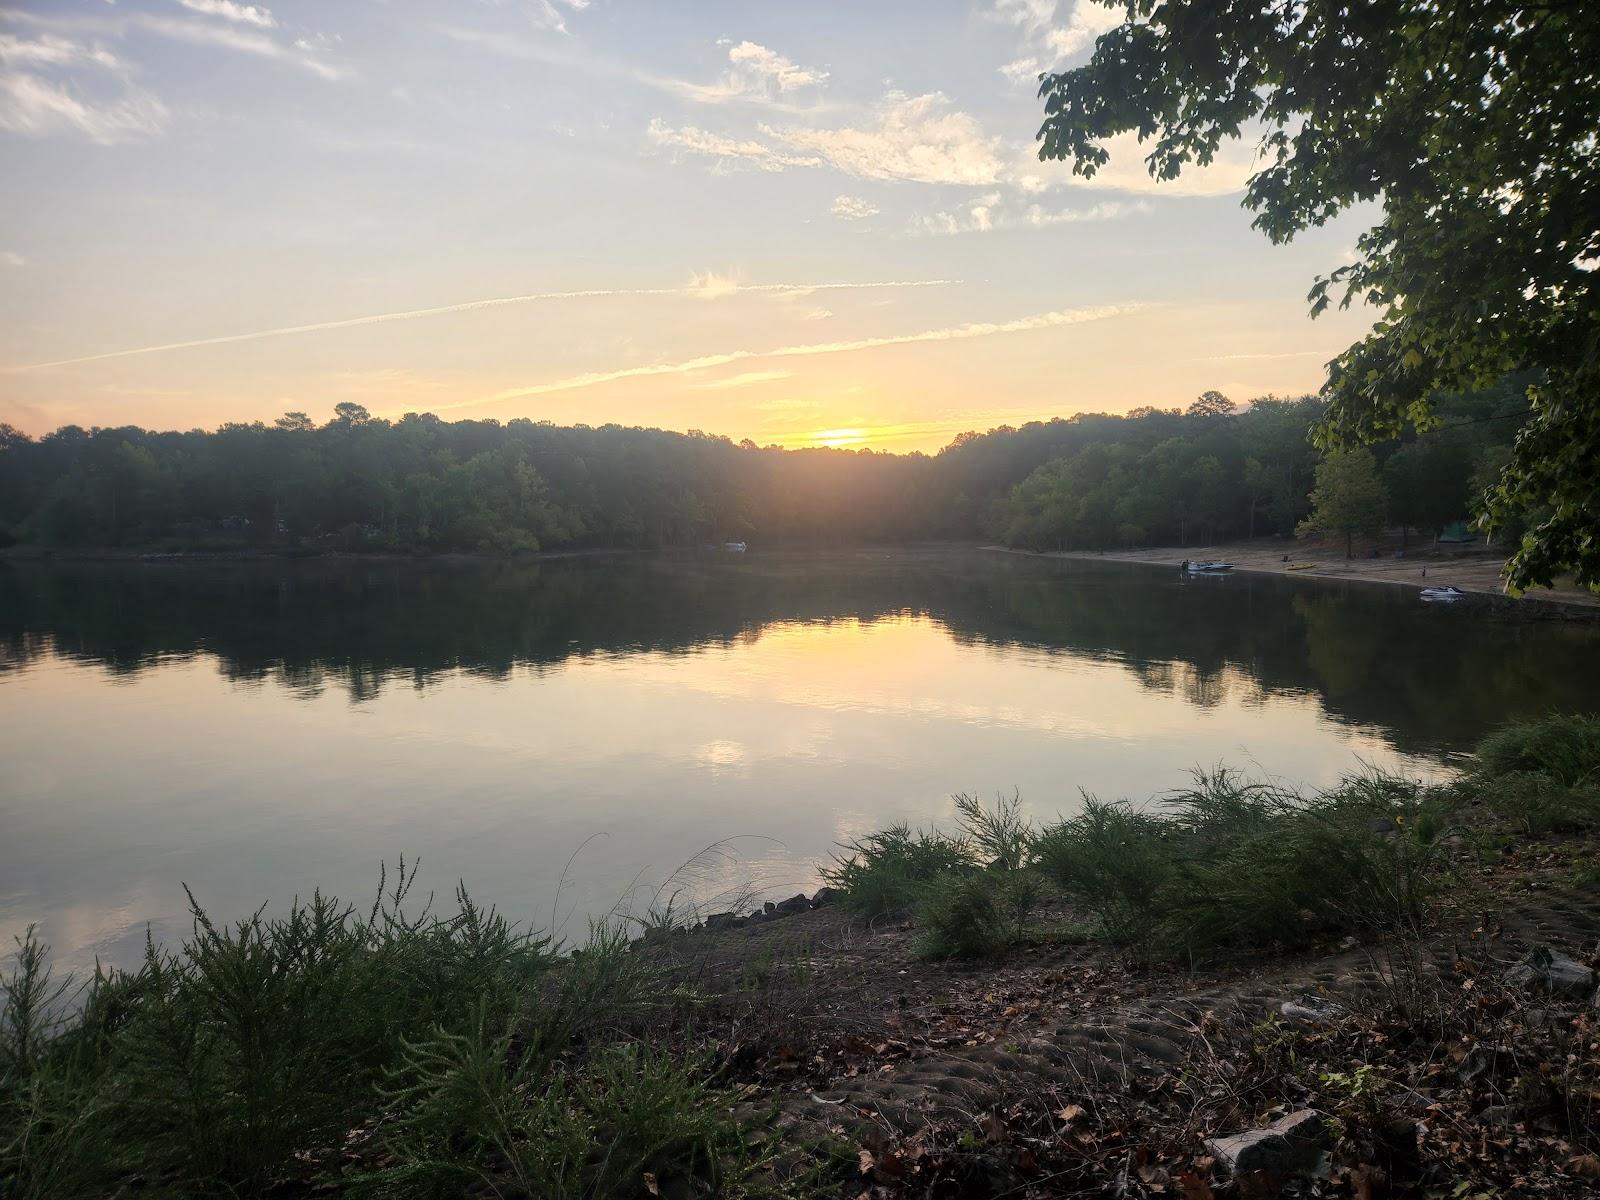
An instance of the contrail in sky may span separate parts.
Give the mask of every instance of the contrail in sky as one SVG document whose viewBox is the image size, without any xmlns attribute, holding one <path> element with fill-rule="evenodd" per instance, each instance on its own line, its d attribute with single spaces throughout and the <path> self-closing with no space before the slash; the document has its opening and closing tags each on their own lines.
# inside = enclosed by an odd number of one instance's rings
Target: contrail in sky
<svg viewBox="0 0 1600 1200">
<path fill-rule="evenodd" d="M 474 400 L 436 406 L 437 411 L 473 407 L 551 393 L 575 390 L 630 378 L 684 374 L 749 360 L 827 355 L 917 343 L 962 340 L 1067 326 L 1123 315 L 1144 308 L 1142 304 L 1122 304 L 1053 311 L 1000 323 L 976 323 L 899 335 L 880 336 L 854 340 L 786 346 L 763 350 L 738 349 L 670 363 L 659 363 L 584 374 L 507 390 Z"/>
<path fill-rule="evenodd" d="M 194 348 L 365 326 L 515 305 L 575 299 L 666 296 L 718 298 L 741 293 L 756 293 L 801 295 L 822 291 L 920 288 L 952 285 L 961 281 L 943 279 L 848 282 L 741 284 L 710 277 L 681 287 L 629 289 L 592 289 L 540 293 L 483 299 L 406 311 L 384 313 L 97 353 L 69 358 L 0 368 L 0 372 L 16 373 Z"/>
</svg>

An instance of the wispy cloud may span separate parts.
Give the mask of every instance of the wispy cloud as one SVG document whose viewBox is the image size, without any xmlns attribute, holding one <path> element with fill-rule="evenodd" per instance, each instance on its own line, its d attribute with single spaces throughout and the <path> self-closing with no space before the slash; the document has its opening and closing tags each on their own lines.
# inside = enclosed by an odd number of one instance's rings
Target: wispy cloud
<svg viewBox="0 0 1600 1200">
<path fill-rule="evenodd" d="M 1331 360 L 1339 353 L 1339 349 L 1310 350 L 1254 353 L 1240 353 L 1206 356 L 1191 360 L 1202 362 L 1244 361 L 1255 360 L 1279 360 L 1308 357 L 1319 357 Z"/>
<path fill-rule="evenodd" d="M 673 80 L 668 82 L 670 87 L 686 98 L 701 103 L 714 104 L 737 100 L 772 101 L 793 92 L 818 87 L 827 80 L 829 74 L 824 70 L 802 66 L 776 51 L 754 42 L 725 40 L 719 44 L 728 46 L 729 67 L 717 83 L 703 84 Z"/>
<path fill-rule="evenodd" d="M 96 101 L 79 98 L 61 85 L 26 72 L 0 73 L 0 128 L 32 137 L 46 137 L 61 134 L 78 135 L 103 146 L 147 138 L 160 132 L 167 114 L 165 106 L 153 96 L 134 90 L 114 100 Z"/>
<path fill-rule="evenodd" d="M 767 129 L 763 132 L 792 148 L 820 156 L 837 169 L 862 178 L 965 185 L 994 184 L 1004 168 L 999 139 L 986 134 L 977 120 L 968 114 L 951 108 L 946 97 L 936 92 L 913 97 L 893 91 L 883 98 L 869 124 L 831 128 L 799 128 Z"/>
<path fill-rule="evenodd" d="M 21 267 L 27 264 L 27 260 L 23 255 L 15 251 L 10 250 L 0 251 L 0 264 L 10 267 Z"/>
<path fill-rule="evenodd" d="M 1001 73 L 1015 82 L 1031 80 L 1041 72 L 1059 68 L 1092 49 L 1097 37 L 1124 23 L 1127 11 L 1123 5 L 1107 5 L 1088 0 L 1069 0 L 1064 12 L 1059 0 L 995 0 L 988 12 L 992 18 L 1018 28 L 1023 40 L 1023 54 L 1000 68 Z"/>
<path fill-rule="evenodd" d="M 0 34 L 0 65 L 29 67 L 66 67 L 84 65 L 92 65 L 115 70 L 122 65 L 114 54 L 98 46 L 91 46 L 47 32 L 36 39 L 27 39 L 9 34 Z"/>
<path fill-rule="evenodd" d="M 138 347 L 0 368 L 9 374 L 166 352 L 374 325 L 516 305 L 579 299 L 632 297 L 705 297 L 712 288 L 716 297 L 747 293 L 803 296 L 818 292 L 918 288 L 946 286 L 959 281 L 944 279 L 751 284 L 727 282 L 720 276 L 695 276 L 688 285 L 676 287 L 621 289 L 591 289 L 538 293 L 473 300 L 453 304 L 282 327 Z"/>
<path fill-rule="evenodd" d="M 822 165 L 821 158 L 788 154 L 758 141 L 733 139 L 693 126 L 671 127 L 655 117 L 648 126 L 647 136 L 657 145 L 725 162 L 745 162 L 765 171 L 780 171 L 793 167 L 814 167 Z"/>
<path fill-rule="evenodd" d="M 940 92 L 915 97 L 892 91 L 880 102 L 866 123 L 828 128 L 800 126 L 761 126 L 759 132 L 768 140 L 736 139 L 691 126 L 673 127 L 657 118 L 650 122 L 649 135 L 653 142 L 721 161 L 741 160 L 769 171 L 828 165 L 857 177 L 876 180 L 965 185 L 992 185 L 1000 180 L 1006 167 L 1000 139 L 987 135 L 974 117 L 953 108 Z"/>
<path fill-rule="evenodd" d="M 237 3 L 232 0 L 177 0 L 182 7 L 201 14 L 218 17 L 234 22 L 268 29 L 277 27 L 277 21 L 268 9 L 254 5 Z"/>
<path fill-rule="evenodd" d="M 847 220 L 861 220 L 877 214 L 879 209 L 864 199 L 848 195 L 839 195 L 832 204 L 831 211 L 834 216 Z"/>
<path fill-rule="evenodd" d="M 271 26 L 237 16 L 217 21 L 168 16 L 143 11 L 123 15 L 113 8 L 98 16 L 68 16 L 0 8 L 0 18 L 58 32 L 75 34 L 92 33 L 119 40 L 136 31 L 184 43 L 225 49 L 296 66 L 330 81 L 352 77 L 353 70 L 329 61 L 324 54 L 334 40 L 322 35 L 302 36 L 291 42 L 274 35 L 275 21 L 264 7 L 231 3 L 229 10 L 248 11 L 273 22 Z M 188 12 L 221 16 L 221 0 L 200 0 L 203 7 L 179 1 Z M 41 54 L 40 46 L 65 40 L 46 36 L 21 53 Z M 116 60 L 103 51 L 94 61 L 110 67 Z"/>
<path fill-rule="evenodd" d="M 563 8 L 572 11 L 583 11 L 589 7 L 590 0 L 559 0 L 559 6 L 556 0 L 532 0 L 530 14 L 535 25 L 564 34 L 569 33 Z"/>
<path fill-rule="evenodd" d="M 738 349 L 667 363 L 650 364 L 586 373 L 510 389 L 477 399 L 442 407 L 450 409 L 477 407 L 554 393 L 577 390 L 628 379 L 691 374 L 748 360 L 822 356 L 923 343 L 958 341 L 1050 329 L 1106 319 L 1137 311 L 1144 306 L 1133 304 L 1099 306 L 1042 313 L 1007 322 L 982 322 L 910 333 L 841 341 L 784 346 L 762 350 Z"/>
<path fill-rule="evenodd" d="M 1152 211 L 1148 201 L 1107 201 L 1080 208 L 1049 208 L 1040 204 L 1017 204 L 997 191 L 985 194 L 960 207 L 916 218 L 911 232 L 929 235 L 951 235 L 1021 228 L 1041 228 L 1116 220 L 1127 216 Z"/>
<path fill-rule="evenodd" d="M 168 39 L 192 44 L 218 47 L 296 66 L 326 80 L 335 81 L 349 78 L 354 74 L 349 68 L 328 62 L 315 51 L 310 42 L 302 39 L 293 44 L 284 43 L 266 33 L 251 29 L 146 15 L 137 18 L 138 27 Z"/>
<path fill-rule="evenodd" d="M 785 370 L 768 370 L 742 373 L 697 383 L 696 387 L 702 390 L 725 390 L 742 388 L 792 378 L 792 372 Z"/>
</svg>

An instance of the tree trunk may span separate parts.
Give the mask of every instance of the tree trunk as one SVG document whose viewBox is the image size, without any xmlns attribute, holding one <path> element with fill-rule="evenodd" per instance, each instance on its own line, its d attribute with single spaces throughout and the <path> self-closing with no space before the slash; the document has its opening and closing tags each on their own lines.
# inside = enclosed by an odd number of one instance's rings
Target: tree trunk
<svg viewBox="0 0 1600 1200">
<path fill-rule="evenodd" d="M 1347 529 L 1346 534 L 1346 556 L 1347 560 L 1353 559 L 1353 531 Z"/>
</svg>

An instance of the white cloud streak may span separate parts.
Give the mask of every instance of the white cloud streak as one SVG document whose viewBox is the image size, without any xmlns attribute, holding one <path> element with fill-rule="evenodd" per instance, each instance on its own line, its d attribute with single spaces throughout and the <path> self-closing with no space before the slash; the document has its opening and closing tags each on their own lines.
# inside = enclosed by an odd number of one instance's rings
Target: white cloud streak
<svg viewBox="0 0 1600 1200">
<path fill-rule="evenodd" d="M 699 84 L 682 81 L 669 81 L 673 90 L 694 102 L 714 104 L 737 100 L 771 100 L 799 90 L 821 86 L 829 78 L 826 71 L 801 66 L 785 56 L 765 46 L 750 41 L 726 42 L 720 43 L 728 46 L 729 68 L 717 83 Z"/>
<path fill-rule="evenodd" d="M 268 9 L 254 5 L 237 3 L 233 0 L 177 0 L 181 6 L 194 12 L 220 18 L 237 23 L 268 29 L 277 27 L 277 21 Z"/>
<path fill-rule="evenodd" d="M 1092 49 L 1098 37 L 1125 22 L 1126 8 L 1096 3 L 1092 0 L 1074 0 L 1067 15 L 1061 16 L 1059 0 L 996 0 L 989 14 L 995 19 L 1014 26 L 1021 32 L 1025 49 L 1021 56 L 999 68 L 1001 73 L 1014 82 L 1030 81 L 1042 72 L 1057 69 Z"/>
<path fill-rule="evenodd" d="M 776 370 L 746 372 L 696 384 L 695 386 L 703 390 L 724 390 L 741 388 L 792 378 L 792 371 Z"/>
<path fill-rule="evenodd" d="M 998 182 L 1003 169 L 999 138 L 986 135 L 978 121 L 967 113 L 950 109 L 946 97 L 936 92 L 913 97 L 891 91 L 880 104 L 871 125 L 828 129 L 803 128 L 765 129 L 765 133 L 792 148 L 822 157 L 837 169 L 862 178 L 982 186 Z"/>
<path fill-rule="evenodd" d="M 843 341 L 784 346 L 763 350 L 737 349 L 669 363 L 650 364 L 576 375 L 552 381 L 509 389 L 478 399 L 441 407 L 447 409 L 478 407 L 529 397 L 576 390 L 628 379 L 690 374 L 749 360 L 822 356 L 913 344 L 957 341 L 1065 327 L 1119 316 L 1140 310 L 1141 304 L 1101 306 L 1048 312 L 1001 323 L 982 322 L 898 335 L 890 335 Z"/>
<path fill-rule="evenodd" d="M 8 34 L 0 34 L 0 65 L 29 67 L 63 67 L 83 65 L 93 65 L 115 70 L 122 65 L 115 55 L 99 47 L 91 47 L 47 32 L 34 41 Z"/>
<path fill-rule="evenodd" d="M 147 138 L 160 132 L 168 112 L 158 99 L 141 92 L 133 92 L 115 101 L 99 102 L 81 99 L 57 84 L 25 72 L 0 74 L 0 128 L 31 137 L 46 137 L 61 134 L 78 135 L 103 146 Z"/>
<path fill-rule="evenodd" d="M 953 211 L 944 211 L 918 218 L 911 228 L 914 233 L 938 236 L 988 232 L 994 230 L 1048 227 L 1108 221 L 1152 211 L 1148 201 L 1106 201 L 1083 208 L 1050 209 L 1038 204 L 1020 206 L 1007 200 L 998 192 L 990 192 Z"/>
<path fill-rule="evenodd" d="M 624 289 L 588 289 L 480 299 L 460 303 L 159 344 L 0 368 L 1 373 L 18 373 L 174 351 L 344 329 L 518 305 L 580 299 L 634 297 L 687 297 L 724 296 L 747 293 L 802 297 L 816 292 L 939 287 L 960 282 L 946 279 L 753 284 L 729 283 L 719 276 L 703 275 L 680 287 Z"/>
<path fill-rule="evenodd" d="M 832 204 L 831 211 L 833 215 L 845 220 L 861 220 L 877 214 L 879 209 L 864 199 L 848 195 L 839 195 Z"/>
<path fill-rule="evenodd" d="M 227 49 L 297 66 L 325 80 L 336 81 L 351 77 L 353 73 L 348 68 L 331 64 L 300 45 L 288 46 L 266 34 L 251 29 L 143 15 L 137 19 L 138 27 L 172 40 Z"/>
<path fill-rule="evenodd" d="M 736 140 L 693 126 L 671 127 L 655 117 L 648 126 L 647 135 L 656 145 L 722 161 L 743 161 L 765 171 L 780 171 L 793 167 L 815 167 L 823 164 L 818 157 L 790 155 L 755 140 Z"/>
</svg>

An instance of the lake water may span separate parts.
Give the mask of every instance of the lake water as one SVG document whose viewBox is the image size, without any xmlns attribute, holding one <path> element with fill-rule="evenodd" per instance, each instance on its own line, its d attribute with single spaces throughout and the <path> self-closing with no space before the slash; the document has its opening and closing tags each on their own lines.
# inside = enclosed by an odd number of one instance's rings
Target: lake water
<svg viewBox="0 0 1600 1200">
<path fill-rule="evenodd" d="M 700 899 L 748 882 L 775 895 L 810 887 L 834 843 L 894 821 L 947 822 L 952 792 L 1019 793 L 1040 817 L 1073 811 L 1081 790 L 1141 798 L 1182 784 L 1189 769 L 1222 761 L 1314 786 L 1370 764 L 1421 774 L 1435 772 L 1499 721 L 1558 708 L 1593 708 L 1600 691 L 1600 632 L 1594 625 L 1498 619 L 1477 603 L 1428 607 L 1410 590 L 1250 576 L 1188 579 L 1165 569 L 960 550 L 581 559 L 525 564 L 362 562 L 0 565 L 0 938 L 37 922 L 65 967 L 135 960 L 148 927 L 159 941 L 188 932 L 183 882 L 215 913 L 235 917 L 319 887 L 365 903 L 384 861 L 421 856 L 420 888 L 447 895 L 459 879 L 518 919 L 580 933 L 584 917 L 647 894 L 705 846 L 731 838 L 678 878 Z"/>
</svg>

